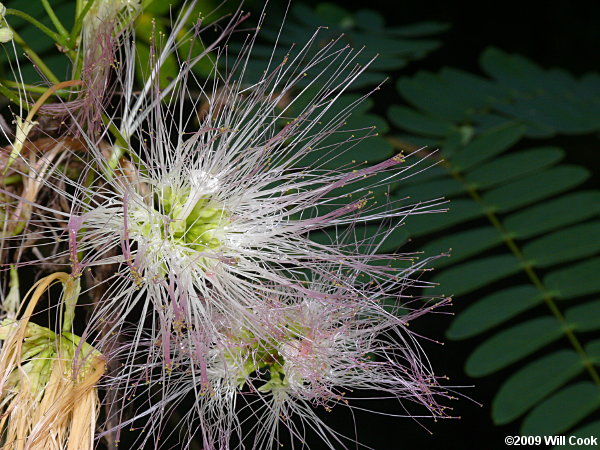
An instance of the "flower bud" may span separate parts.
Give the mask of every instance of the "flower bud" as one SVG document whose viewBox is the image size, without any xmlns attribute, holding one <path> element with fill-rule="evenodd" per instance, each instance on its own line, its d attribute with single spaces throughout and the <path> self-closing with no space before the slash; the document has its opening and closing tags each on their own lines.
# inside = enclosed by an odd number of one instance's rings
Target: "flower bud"
<svg viewBox="0 0 600 450">
<path fill-rule="evenodd" d="M 11 41 L 13 38 L 13 31 L 8 28 L 0 28 L 0 43 L 5 43 Z"/>
</svg>

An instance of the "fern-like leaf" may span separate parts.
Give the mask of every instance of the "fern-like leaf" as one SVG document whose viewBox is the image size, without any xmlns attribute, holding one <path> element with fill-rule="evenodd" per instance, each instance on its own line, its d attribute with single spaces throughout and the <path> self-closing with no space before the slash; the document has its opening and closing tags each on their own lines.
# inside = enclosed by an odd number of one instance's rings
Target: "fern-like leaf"
<svg viewBox="0 0 600 450">
<path fill-rule="evenodd" d="M 388 115 L 391 123 L 406 133 L 392 139 L 398 148 L 415 149 L 423 145 L 442 149 L 439 167 L 429 178 L 415 178 L 411 186 L 401 188 L 394 196 L 409 194 L 418 200 L 428 200 L 437 189 L 451 199 L 447 215 L 425 215 L 409 219 L 406 226 L 411 235 L 427 241 L 424 248 L 427 255 L 451 250 L 453 257 L 441 260 L 432 280 L 439 283 L 436 291 L 456 297 L 460 311 L 447 332 L 452 340 L 485 336 L 466 362 L 466 373 L 479 378 L 520 363 L 499 389 L 492 406 L 492 417 L 498 425 L 521 419 L 523 435 L 554 435 L 568 432 L 577 435 L 599 429 L 598 422 L 585 423 L 593 412 L 600 410 L 600 378 L 598 369 L 600 345 L 589 337 L 600 329 L 600 302 L 585 298 L 600 292 L 600 220 L 600 191 L 580 188 L 591 174 L 581 166 L 559 163 L 565 154 L 561 148 L 530 145 L 532 139 L 597 132 L 600 127 L 600 78 L 594 74 L 578 79 L 561 70 L 545 70 L 525 58 L 489 48 L 481 57 L 482 67 L 490 79 L 447 68 L 437 73 L 421 73 L 397 81 L 397 89 L 410 105 L 391 106 Z"/>
</svg>

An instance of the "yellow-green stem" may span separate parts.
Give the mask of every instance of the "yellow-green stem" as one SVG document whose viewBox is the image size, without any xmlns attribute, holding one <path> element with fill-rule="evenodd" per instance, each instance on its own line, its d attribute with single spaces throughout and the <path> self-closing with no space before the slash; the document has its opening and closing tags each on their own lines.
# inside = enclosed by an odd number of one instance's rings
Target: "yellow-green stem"
<svg viewBox="0 0 600 450">
<path fill-rule="evenodd" d="M 80 282 L 80 278 L 69 276 L 63 284 L 64 305 L 63 316 L 62 333 L 68 333 L 72 331 L 73 322 L 75 315 L 75 309 L 80 293 L 81 287 Z"/>
</svg>

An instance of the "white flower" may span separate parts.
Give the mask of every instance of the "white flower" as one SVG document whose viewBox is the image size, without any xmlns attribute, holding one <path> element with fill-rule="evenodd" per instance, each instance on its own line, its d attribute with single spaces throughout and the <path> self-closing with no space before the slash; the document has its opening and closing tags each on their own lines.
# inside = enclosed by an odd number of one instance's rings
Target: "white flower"
<svg viewBox="0 0 600 450">
<path fill-rule="evenodd" d="M 428 209 L 429 205 L 407 206 L 370 204 L 368 190 L 355 192 L 355 200 L 350 202 L 331 194 L 336 189 L 376 175 L 387 174 L 388 183 L 399 180 L 412 169 L 400 155 L 370 167 L 345 171 L 303 167 L 303 159 L 314 152 L 326 155 L 330 148 L 319 148 L 320 143 L 342 126 L 349 113 L 345 112 L 329 123 L 317 128 L 317 123 L 360 70 L 351 65 L 355 54 L 348 47 L 335 51 L 328 45 L 310 60 L 307 56 L 316 36 L 296 57 L 280 64 L 255 85 L 244 86 L 240 71 L 228 75 L 213 88 L 201 86 L 202 100 L 209 103 L 208 114 L 192 118 L 178 106 L 161 103 L 163 96 L 149 92 L 125 105 L 126 114 L 120 121 L 123 136 L 140 143 L 123 149 L 120 143 L 112 144 L 112 154 L 124 151 L 133 159 L 126 169 L 112 168 L 113 157 L 96 149 L 96 164 L 102 168 L 96 176 L 106 178 L 105 190 L 94 196 L 80 188 L 81 196 L 75 198 L 73 213 L 80 216 L 87 231 L 78 245 L 79 251 L 93 252 L 92 264 L 121 263 L 121 275 L 134 281 L 112 292 L 110 303 L 126 306 L 139 297 L 136 288 L 145 289 L 156 308 L 166 304 L 165 277 L 175 277 L 177 286 L 189 298 L 189 321 L 204 320 L 205 311 L 212 307 L 221 310 L 239 306 L 250 307 L 270 291 L 292 287 L 302 296 L 307 292 L 302 284 L 306 277 L 304 269 L 318 273 L 333 261 L 353 269 L 353 253 L 340 245 L 325 246 L 311 241 L 310 233 L 326 227 L 355 225 L 362 222 L 402 217 Z M 296 84 L 310 68 L 317 71 L 314 78 L 325 85 L 307 106 L 290 116 L 293 103 L 280 107 L 284 96 L 292 96 Z M 321 64 L 337 67 L 334 77 L 324 80 L 318 71 Z M 122 249 L 123 258 L 102 257 L 103 250 Z M 231 304 L 213 304 L 214 290 L 223 299 L 233 298 Z M 194 119 L 200 122 L 189 135 L 185 124 Z M 178 97 L 195 103 L 183 89 Z M 108 306 L 101 314 L 121 309 Z M 281 130 L 277 126 L 284 118 L 288 122 Z M 183 66 L 181 78 L 186 79 L 188 69 Z M 132 86 L 126 85 L 123 91 L 132 92 Z"/>
<path fill-rule="evenodd" d="M 124 365 L 113 373 L 109 386 L 127 398 L 147 382 L 150 390 L 161 382 L 161 398 L 149 398 L 147 408 L 118 426 L 148 419 L 150 429 L 164 420 L 165 411 L 192 391 L 197 401 L 188 419 L 200 418 L 206 447 L 227 448 L 230 436 L 241 431 L 235 412 L 237 395 L 246 385 L 258 399 L 256 446 L 271 446 L 282 417 L 297 414 L 322 431 L 330 448 L 337 439 L 310 408 L 310 404 L 344 403 L 339 387 L 380 389 L 393 398 L 413 397 L 426 406 L 434 380 L 404 337 L 393 337 L 401 322 L 377 305 L 383 294 L 400 298 L 413 268 L 406 272 L 376 264 L 377 257 L 359 255 L 356 236 L 364 222 L 382 221 L 390 227 L 364 243 L 375 253 L 381 241 L 410 214 L 429 212 L 436 202 L 408 206 L 400 201 L 380 203 L 372 201 L 367 181 L 377 175 L 379 185 L 391 184 L 411 175 L 416 162 L 400 154 L 367 168 L 359 164 L 330 170 L 322 164 L 366 137 L 335 138 L 359 100 L 335 113 L 334 104 L 364 68 L 354 62 L 359 53 L 334 41 L 322 44 L 317 32 L 305 46 L 280 61 L 272 61 L 257 82 L 246 82 L 246 66 L 255 36 L 233 65 L 216 64 L 210 81 L 197 82 L 189 70 L 204 54 L 181 63 L 179 75 L 162 91 L 156 77 L 166 57 L 192 36 L 177 37 L 192 8 L 176 22 L 141 91 L 134 90 L 135 46 L 132 42 L 119 65 L 122 100 L 110 122 L 118 137 L 85 136 L 88 153 L 72 156 L 81 159 L 85 169 L 79 180 L 59 179 L 68 187 L 57 192 L 73 206 L 69 217 L 46 206 L 44 210 L 63 217 L 68 231 L 62 234 L 75 275 L 98 266 L 115 268 L 104 295 L 94 308 L 86 334 L 101 333 L 94 347 L 106 355 L 119 354 Z M 330 246 L 313 242 L 310 233 L 327 228 L 336 230 Z M 236 14 L 225 27 L 224 36 L 242 20 Z M 225 56 L 228 50 L 213 43 L 206 49 Z M 299 425 L 284 423 L 294 436 L 301 435 Z M 369 362 L 369 353 L 381 356 L 383 362 Z M 113 352 L 116 336 L 126 340 Z M 356 283 L 360 274 L 372 284 Z M 63 230 L 48 228 L 57 237 Z M 441 414 L 434 404 L 432 414 Z"/>
<path fill-rule="evenodd" d="M 446 396 L 422 355 L 415 337 L 407 329 L 408 322 L 434 307 L 412 310 L 411 303 L 400 303 L 403 293 L 402 288 L 390 296 L 400 304 L 405 314 L 399 317 L 385 310 L 381 303 L 384 293 L 370 284 L 362 285 L 357 281 L 358 273 L 342 276 L 356 290 L 332 286 L 318 299 L 308 298 L 298 301 L 294 295 L 269 299 L 245 318 L 216 315 L 213 319 L 220 334 L 215 335 L 211 346 L 203 351 L 202 369 L 197 358 L 194 365 L 174 363 L 173 370 L 161 383 L 172 386 L 169 391 L 173 398 L 183 398 L 186 392 L 195 392 L 197 408 L 187 415 L 188 426 L 193 427 L 197 419 L 201 424 L 205 448 L 227 448 L 233 435 L 253 448 L 274 448 L 286 440 L 286 432 L 295 440 L 303 440 L 306 429 L 318 430 L 327 448 L 339 448 L 353 438 L 340 430 L 332 430 L 316 412 L 320 407 L 328 411 L 335 407 L 353 407 L 353 397 L 359 398 L 368 390 L 378 392 L 379 397 L 399 402 L 410 417 L 410 404 L 414 403 L 427 410 L 432 417 L 445 417 L 444 408 L 438 404 L 438 398 Z M 171 341 L 174 358 L 185 361 L 179 347 L 196 353 L 197 343 L 181 345 Z M 396 283 L 396 289 L 414 282 L 406 272 Z M 250 432 L 242 430 L 242 424 L 248 416 L 256 424 Z M 417 274 L 426 263 L 421 263 L 413 269 Z M 316 283 L 315 291 L 323 289 L 324 284 Z"/>
</svg>

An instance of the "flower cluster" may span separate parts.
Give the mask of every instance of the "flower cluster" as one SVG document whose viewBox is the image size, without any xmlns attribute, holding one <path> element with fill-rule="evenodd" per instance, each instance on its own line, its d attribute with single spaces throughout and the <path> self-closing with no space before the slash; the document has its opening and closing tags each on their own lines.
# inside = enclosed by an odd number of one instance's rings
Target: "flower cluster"
<svg viewBox="0 0 600 450">
<path fill-rule="evenodd" d="M 90 304 L 79 338 L 70 332 L 76 304 L 63 301 L 66 328 L 59 334 L 11 319 L 5 325 L 5 349 L 29 367 L 48 367 L 65 357 L 65 338 L 79 347 L 65 359 L 86 377 L 106 371 L 102 379 L 93 379 L 106 398 L 98 437 L 115 444 L 124 430 L 140 430 L 135 446 L 157 442 L 171 413 L 183 402 L 193 403 L 177 429 L 184 447 L 197 438 L 207 450 L 235 447 L 270 448 L 305 439 L 306 430 L 315 431 L 330 449 L 346 445 L 345 430 L 330 429 L 317 410 L 352 404 L 352 394 L 376 389 L 383 397 L 398 400 L 408 415 L 445 417 L 437 398 L 449 395 L 441 388 L 408 324 L 414 319 L 448 302 L 417 294 L 429 285 L 420 278 L 431 262 L 416 255 L 378 254 L 379 245 L 410 215 L 435 211 L 439 201 L 410 205 L 403 200 L 374 201 L 372 189 L 390 186 L 416 173 L 426 164 L 414 154 L 394 156 L 373 166 L 355 163 L 328 170 L 328 164 L 376 131 L 370 128 L 341 133 L 353 108 L 367 97 L 359 97 L 347 107 L 337 108 L 337 100 L 365 68 L 355 62 L 359 53 L 338 40 L 322 43 L 319 32 L 279 61 L 272 57 L 258 81 L 246 74 L 257 33 L 250 34 L 232 66 L 227 62 L 231 32 L 247 17 L 238 11 L 222 25 L 222 34 L 193 57 L 183 51 L 204 29 L 201 21 L 188 31 L 193 4 L 174 22 L 170 36 L 157 36 L 145 83 L 136 91 L 136 38 L 105 41 L 120 48 L 100 53 L 115 58 L 109 77 L 107 64 L 90 65 L 77 102 L 59 104 L 69 114 L 77 139 L 54 137 L 62 156 L 47 162 L 43 172 L 32 170 L 19 146 L 13 170 L 51 194 L 49 203 L 30 198 L 26 225 L 37 246 L 35 254 L 16 266 L 63 265 L 71 272 L 65 286 L 84 280 Z M 40 363 L 28 349 L 13 350 L 7 338 L 17 333 L 50 335 L 51 356 L 40 356 Z M 118 11 L 131 11 L 123 2 L 98 2 L 88 27 L 114 26 Z M 115 84 L 113 105 L 100 110 L 101 103 L 84 92 L 98 79 Z M 180 62 L 178 75 L 165 87 L 159 83 L 163 63 L 174 54 Z M 215 60 L 212 72 L 206 80 L 196 79 L 192 67 L 209 56 Z M 78 114 L 87 98 L 104 120 L 93 125 Z M 6 382 L 10 393 L 18 389 L 12 368 Z M 372 237 L 360 232 L 367 224 L 381 224 Z M 5 236 L 5 242 L 21 243 L 18 231 Z M 327 243 L 313 238 L 318 231 L 326 231 Z M 415 403 L 418 413 L 410 413 L 408 403 Z M 83 56 L 89 60 L 96 47 Z M 93 370 L 102 361 L 102 370 Z"/>
</svg>

